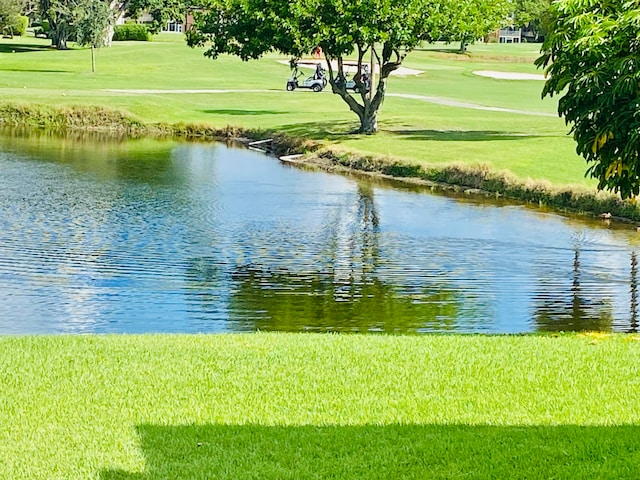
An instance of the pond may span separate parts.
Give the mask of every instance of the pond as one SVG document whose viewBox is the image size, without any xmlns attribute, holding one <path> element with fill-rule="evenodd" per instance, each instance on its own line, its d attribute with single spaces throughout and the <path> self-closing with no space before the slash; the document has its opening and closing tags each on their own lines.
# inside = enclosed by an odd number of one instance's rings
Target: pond
<svg viewBox="0 0 640 480">
<path fill-rule="evenodd" d="M 637 331 L 637 248 L 640 236 L 631 225 L 616 229 L 599 221 L 587 222 L 521 206 L 497 204 L 480 199 L 454 197 L 288 166 L 264 154 L 221 144 L 193 144 L 151 140 L 122 141 L 7 135 L 0 137 L 0 334 L 61 333 L 217 332 L 274 331 L 423 333 L 428 332 L 503 333 L 572 330 Z"/>
</svg>

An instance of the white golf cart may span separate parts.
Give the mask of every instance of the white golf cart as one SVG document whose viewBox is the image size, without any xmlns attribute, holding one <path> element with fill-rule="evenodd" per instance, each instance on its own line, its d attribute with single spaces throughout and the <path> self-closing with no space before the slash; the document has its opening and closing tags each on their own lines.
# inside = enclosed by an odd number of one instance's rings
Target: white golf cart
<svg viewBox="0 0 640 480">
<path fill-rule="evenodd" d="M 296 63 L 292 69 L 292 76 L 287 80 L 286 89 L 288 91 L 292 91 L 298 88 L 304 88 L 313 90 L 315 92 L 320 92 L 325 88 L 327 81 L 324 70 L 320 64 L 316 64 L 316 72 L 311 76 L 300 82 L 300 77 L 304 76 L 303 72 L 300 72 Z"/>
</svg>

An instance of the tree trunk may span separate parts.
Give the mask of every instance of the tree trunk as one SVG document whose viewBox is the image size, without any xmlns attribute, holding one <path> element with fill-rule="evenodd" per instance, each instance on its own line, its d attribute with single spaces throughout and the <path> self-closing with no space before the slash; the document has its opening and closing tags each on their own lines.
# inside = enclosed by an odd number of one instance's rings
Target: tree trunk
<svg viewBox="0 0 640 480">
<path fill-rule="evenodd" d="M 105 36 L 104 42 L 105 46 L 110 47 L 112 46 L 113 39 L 114 33 L 115 32 L 114 25 L 110 24 L 107 29 Z"/>
<path fill-rule="evenodd" d="M 334 69 L 331 63 L 331 58 L 327 56 L 330 83 L 334 94 L 338 94 L 354 113 L 358 116 L 360 123 L 358 133 L 369 134 L 378 133 L 377 115 L 385 96 L 387 79 L 390 73 L 399 67 L 400 62 L 391 62 L 381 63 L 376 85 L 372 85 L 375 64 L 371 62 L 371 70 L 368 81 L 363 81 L 362 72 L 363 54 L 360 50 L 358 72 L 352 78 L 359 93 L 350 94 L 346 87 L 347 83 L 343 67 L 342 57 L 337 57 L 338 71 L 334 73 Z M 368 83 L 371 92 L 365 91 Z M 358 96 L 362 103 L 357 100 Z"/>
<path fill-rule="evenodd" d="M 68 35 L 64 28 L 55 27 L 50 30 L 51 36 L 52 46 L 59 50 L 64 50 L 68 49 L 67 42 Z"/>
<path fill-rule="evenodd" d="M 360 126 L 359 133 L 370 134 L 376 133 L 378 131 L 377 114 L 377 108 L 365 108 L 363 113 L 360 117 Z"/>
<path fill-rule="evenodd" d="M 105 40 L 105 46 L 111 47 L 112 45 L 115 28 L 114 26 L 119 24 L 124 23 L 125 12 L 129 2 L 127 1 L 112 0 L 110 4 L 110 8 L 113 12 L 113 23 L 109 25 L 106 33 Z"/>
<path fill-rule="evenodd" d="M 56 49 L 61 50 L 66 50 L 68 49 L 67 42 L 67 38 L 65 37 L 59 37 L 55 45 Z"/>
</svg>

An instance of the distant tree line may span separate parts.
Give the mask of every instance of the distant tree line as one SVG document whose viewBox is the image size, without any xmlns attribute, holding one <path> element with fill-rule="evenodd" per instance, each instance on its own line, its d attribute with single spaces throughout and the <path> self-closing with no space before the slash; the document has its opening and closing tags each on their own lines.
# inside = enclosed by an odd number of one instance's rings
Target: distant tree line
<svg viewBox="0 0 640 480">
<path fill-rule="evenodd" d="M 0 0 L 0 33 L 7 35 L 24 35 L 29 23 L 38 27 L 36 33 L 50 38 L 53 46 L 59 49 L 67 49 L 69 41 L 75 41 L 82 45 L 100 46 L 111 42 L 114 31 L 113 25 L 125 16 L 136 17 L 143 12 L 148 14 L 152 20 L 146 25 L 149 32 L 155 33 L 161 29 L 162 25 L 173 19 L 183 18 L 186 12 L 184 0 Z"/>
</svg>

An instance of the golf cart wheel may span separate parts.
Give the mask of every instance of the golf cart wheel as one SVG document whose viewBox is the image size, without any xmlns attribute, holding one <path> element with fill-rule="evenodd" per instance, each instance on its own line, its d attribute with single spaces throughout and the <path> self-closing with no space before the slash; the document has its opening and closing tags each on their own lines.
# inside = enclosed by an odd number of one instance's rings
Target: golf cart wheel
<svg viewBox="0 0 640 480">
<path fill-rule="evenodd" d="M 287 91 L 293 91 L 295 89 L 295 85 L 291 83 L 287 83 L 286 88 Z"/>
<path fill-rule="evenodd" d="M 321 85 L 317 84 L 316 84 L 314 85 L 313 85 L 312 89 L 314 92 L 318 92 L 322 91 L 323 87 Z"/>
</svg>

